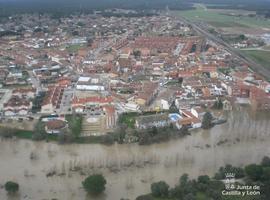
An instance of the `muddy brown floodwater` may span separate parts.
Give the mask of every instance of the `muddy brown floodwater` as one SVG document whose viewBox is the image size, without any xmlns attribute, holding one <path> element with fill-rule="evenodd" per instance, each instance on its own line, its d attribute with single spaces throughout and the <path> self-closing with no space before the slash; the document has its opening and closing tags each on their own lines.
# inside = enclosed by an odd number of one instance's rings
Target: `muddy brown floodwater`
<svg viewBox="0 0 270 200">
<path fill-rule="evenodd" d="M 67 145 L 59 145 L 55 143 L 35 142 L 27 140 L 12 139 L 0 141 L 0 184 L 4 184 L 7 180 L 12 180 L 20 183 L 20 191 L 18 195 L 14 197 L 8 197 L 4 189 L 0 189 L 0 200 L 30 199 L 34 200 L 49 199 L 55 198 L 61 200 L 119 200 L 123 198 L 135 199 L 138 195 L 150 192 L 150 184 L 155 181 L 164 180 L 172 186 L 175 185 L 179 178 L 183 173 L 187 173 L 192 177 L 196 177 L 203 174 L 213 175 L 221 165 L 230 164 L 237 166 L 243 166 L 250 163 L 259 163 L 264 155 L 270 155 L 270 115 L 267 113 L 253 114 L 245 109 L 240 110 L 227 114 L 228 122 L 213 128 L 209 131 L 199 130 L 193 132 L 191 136 L 158 144 L 147 146 L 140 146 L 136 144 L 106 146 L 97 144 L 81 145 L 77 144 Z M 103 196 L 97 197 L 88 196 L 81 187 L 81 183 L 88 174 L 102 172 L 107 180 L 106 190 Z"/>
</svg>

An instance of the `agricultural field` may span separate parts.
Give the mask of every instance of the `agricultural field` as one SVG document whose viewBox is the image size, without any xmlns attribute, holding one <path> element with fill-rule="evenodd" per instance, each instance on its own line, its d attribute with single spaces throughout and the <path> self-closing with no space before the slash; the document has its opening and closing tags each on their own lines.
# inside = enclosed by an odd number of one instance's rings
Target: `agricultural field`
<svg viewBox="0 0 270 200">
<path fill-rule="evenodd" d="M 252 59 L 256 62 L 260 64 L 266 68 L 269 68 L 270 70 L 270 51 L 264 50 L 241 50 L 241 52 L 242 52 L 246 55 Z"/>
<path fill-rule="evenodd" d="M 233 29 L 241 31 L 250 29 L 250 31 L 254 31 L 255 28 L 259 31 L 263 32 L 268 30 L 269 32 L 270 28 L 270 21 L 269 19 L 265 19 L 261 17 L 256 16 L 255 13 L 247 11 L 239 10 L 233 10 L 213 9 L 209 9 L 202 5 L 196 5 L 196 8 L 194 10 L 178 11 L 177 10 L 177 14 L 188 19 L 192 21 L 201 21 L 213 26 L 213 27 L 224 30 L 226 32 L 233 31 Z"/>
</svg>

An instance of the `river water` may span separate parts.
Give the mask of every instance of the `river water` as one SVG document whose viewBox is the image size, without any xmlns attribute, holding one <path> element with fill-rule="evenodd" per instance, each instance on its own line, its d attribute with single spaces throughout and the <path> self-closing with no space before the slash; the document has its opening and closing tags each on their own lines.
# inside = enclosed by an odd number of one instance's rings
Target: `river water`
<svg viewBox="0 0 270 200">
<path fill-rule="evenodd" d="M 158 144 L 147 146 L 140 146 L 136 144 L 120 145 L 116 144 L 111 146 L 87 144 L 59 145 L 55 143 L 35 142 L 27 140 L 10 139 L 0 141 L 0 184 L 4 184 L 7 180 L 12 180 L 20 183 L 20 193 L 16 196 L 8 197 L 4 189 L 0 189 L 0 200 L 6 200 L 29 199 L 36 200 L 56 198 L 60 200 L 119 200 L 123 198 L 135 199 L 138 195 L 150 192 L 150 184 L 155 181 L 164 180 L 173 187 L 176 184 L 179 178 L 184 173 L 188 173 L 193 179 L 199 175 L 207 174 L 211 176 L 217 171 L 219 167 L 227 164 L 231 164 L 235 166 L 242 166 L 247 164 L 260 162 L 263 156 L 270 155 L 270 115 L 266 113 L 255 114 L 242 108 L 240 110 L 227 114 L 228 122 L 213 128 L 209 131 L 201 130 L 194 131 L 191 136 L 181 138 Z M 96 197 L 92 197 L 86 194 L 81 186 L 81 183 L 87 175 L 94 173 L 103 173 L 107 180 L 106 190 L 103 196 Z M 53 176 L 47 177 L 48 173 Z"/>
</svg>

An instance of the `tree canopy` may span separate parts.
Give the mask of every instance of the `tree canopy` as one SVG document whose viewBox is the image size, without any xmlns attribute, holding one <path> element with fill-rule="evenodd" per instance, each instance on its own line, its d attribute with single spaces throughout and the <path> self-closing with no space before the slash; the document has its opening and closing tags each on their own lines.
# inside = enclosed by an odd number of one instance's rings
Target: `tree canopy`
<svg viewBox="0 0 270 200">
<path fill-rule="evenodd" d="M 246 166 L 245 169 L 246 174 L 253 180 L 256 181 L 256 180 L 260 180 L 261 176 L 262 178 L 263 171 L 263 167 L 259 165 L 253 164 Z"/>
<path fill-rule="evenodd" d="M 222 109 L 223 107 L 223 103 L 221 99 L 219 99 L 216 101 L 215 102 L 213 106 L 214 109 Z"/>
<path fill-rule="evenodd" d="M 99 174 L 95 174 L 87 177 L 82 183 L 83 186 L 86 191 L 92 194 L 97 195 L 101 193 L 105 190 L 105 186 L 107 182 L 106 181 L 103 175 Z"/>
<path fill-rule="evenodd" d="M 167 197 L 168 195 L 169 190 L 169 186 L 166 182 L 162 181 L 158 182 L 151 184 L 151 191 L 153 196 L 158 197 Z"/>
<path fill-rule="evenodd" d="M 19 189 L 19 184 L 15 182 L 9 181 L 7 183 L 6 181 L 4 188 L 5 186 L 5 190 L 9 193 L 16 193 Z"/>
<path fill-rule="evenodd" d="M 212 114 L 210 112 L 206 112 L 203 117 L 202 124 L 202 128 L 204 129 L 208 129 L 212 127 L 213 126 L 212 122 L 213 118 Z"/>
</svg>

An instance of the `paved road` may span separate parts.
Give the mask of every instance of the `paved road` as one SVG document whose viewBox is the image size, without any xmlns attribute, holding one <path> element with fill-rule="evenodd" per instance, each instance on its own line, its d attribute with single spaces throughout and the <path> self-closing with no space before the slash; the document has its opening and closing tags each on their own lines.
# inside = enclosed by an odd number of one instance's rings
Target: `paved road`
<svg viewBox="0 0 270 200">
<path fill-rule="evenodd" d="M 66 88 L 64 91 L 60 106 L 60 108 L 58 112 L 60 114 L 70 114 L 72 113 L 71 109 L 71 105 L 72 99 L 74 95 L 74 89 L 72 89 Z"/>
<path fill-rule="evenodd" d="M 31 80 L 32 85 L 37 89 L 37 92 L 42 91 L 42 88 L 40 82 L 34 75 L 32 70 L 28 70 L 28 73 Z"/>
<path fill-rule="evenodd" d="M 202 35 L 206 36 L 209 39 L 225 47 L 227 51 L 234 55 L 235 55 L 241 59 L 244 62 L 248 63 L 251 69 L 256 72 L 268 79 L 270 78 L 270 70 L 255 62 L 251 59 L 246 56 L 238 50 L 234 48 L 227 43 L 225 42 L 221 39 L 212 34 L 205 30 L 201 27 L 193 22 L 182 17 L 178 17 L 183 21 L 192 26 L 194 30 L 195 30 Z"/>
<path fill-rule="evenodd" d="M 3 104 L 5 103 L 11 98 L 12 94 L 12 90 L 6 89 L 0 89 L 0 94 L 1 92 L 3 96 L 0 98 L 0 110 L 4 109 L 3 108 Z"/>
</svg>

